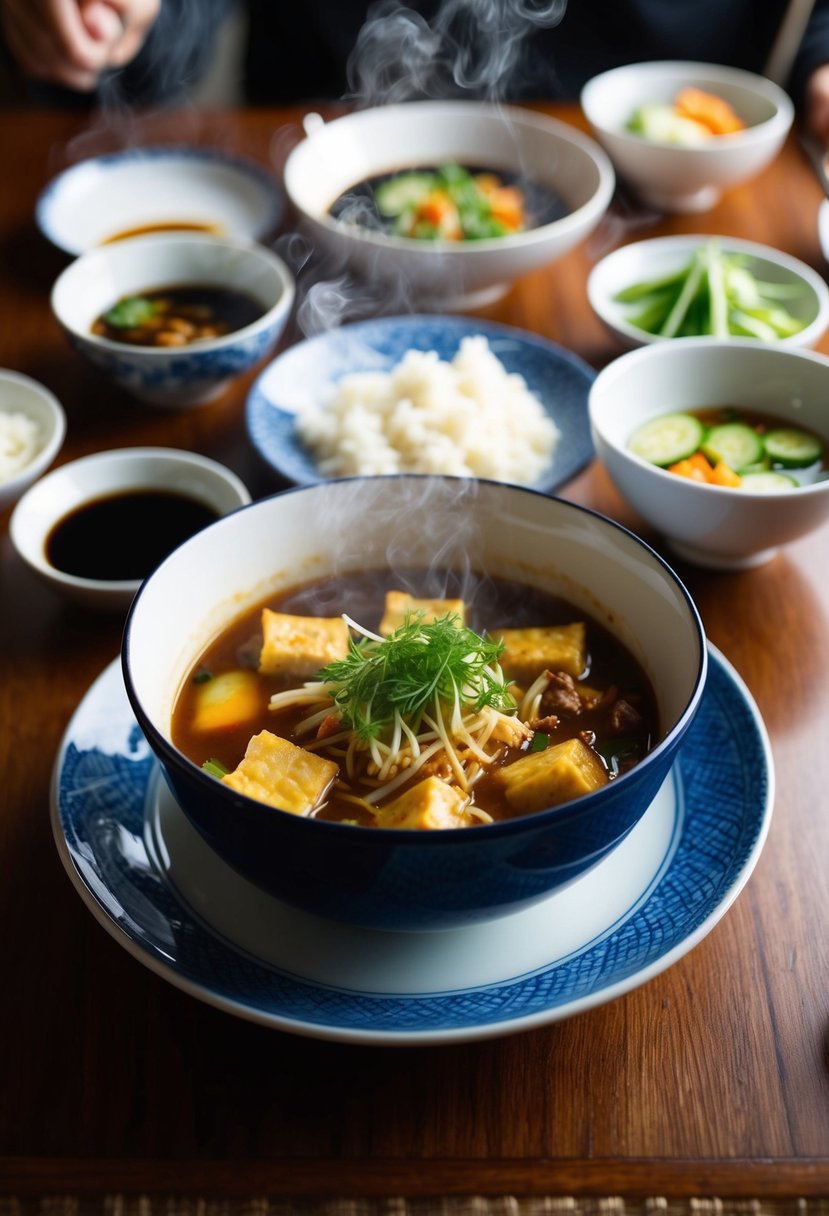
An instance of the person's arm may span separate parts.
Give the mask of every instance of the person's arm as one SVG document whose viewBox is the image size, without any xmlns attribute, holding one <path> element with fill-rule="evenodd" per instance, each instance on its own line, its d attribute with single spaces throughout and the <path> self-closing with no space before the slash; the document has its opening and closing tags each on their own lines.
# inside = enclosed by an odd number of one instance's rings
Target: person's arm
<svg viewBox="0 0 829 1216">
<path fill-rule="evenodd" d="M 799 112 L 803 126 L 806 132 L 829 147 L 829 0 L 816 0 L 793 66 L 788 86 Z"/>
</svg>

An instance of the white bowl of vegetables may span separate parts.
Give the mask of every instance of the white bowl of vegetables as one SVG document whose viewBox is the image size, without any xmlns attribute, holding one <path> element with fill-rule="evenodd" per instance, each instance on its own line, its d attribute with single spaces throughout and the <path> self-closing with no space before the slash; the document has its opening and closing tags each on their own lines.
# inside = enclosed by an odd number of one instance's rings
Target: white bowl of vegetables
<svg viewBox="0 0 829 1216">
<path fill-rule="evenodd" d="M 779 548 L 829 521 L 829 358 L 816 352 L 743 338 L 729 340 L 690 337 L 679 342 L 653 344 L 623 354 L 599 373 L 589 393 L 589 419 L 595 449 L 620 494 L 679 557 L 706 568 L 748 569 L 769 560 Z"/>
<path fill-rule="evenodd" d="M 594 76 L 584 87 L 580 101 L 593 133 L 611 157 L 616 171 L 646 205 L 660 211 L 680 213 L 702 212 L 715 205 L 723 192 L 756 176 L 778 153 L 793 123 L 793 102 L 781 87 L 760 75 L 729 66 L 689 61 L 655 61 L 625 65 Z"/>
<path fill-rule="evenodd" d="M 829 288 L 823 278 L 804 262 L 771 247 L 734 238 L 703 234 L 685 234 L 634 242 L 621 246 L 599 261 L 588 276 L 587 291 L 591 306 L 610 331 L 628 348 L 683 337 L 749 338 L 805 347 L 814 346 L 829 326 Z"/>
</svg>

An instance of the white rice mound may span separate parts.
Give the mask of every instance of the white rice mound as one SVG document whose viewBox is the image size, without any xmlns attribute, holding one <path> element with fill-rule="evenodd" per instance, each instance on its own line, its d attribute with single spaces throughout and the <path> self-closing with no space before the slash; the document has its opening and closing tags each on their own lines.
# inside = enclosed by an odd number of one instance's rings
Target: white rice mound
<svg viewBox="0 0 829 1216">
<path fill-rule="evenodd" d="M 0 482 L 8 481 L 24 469 L 36 457 L 41 445 L 41 433 L 37 422 L 24 413 L 17 411 L 5 411 L 0 408 Z"/>
<path fill-rule="evenodd" d="M 435 351 L 410 350 L 390 372 L 369 371 L 349 374 L 340 379 L 328 401 L 303 409 L 296 418 L 297 434 L 314 457 L 322 476 L 382 475 L 403 472 L 471 476 L 527 485 L 535 484 L 546 470 L 561 434 L 521 375 L 507 372 L 483 335 L 464 337 L 452 362 L 442 361 Z"/>
</svg>

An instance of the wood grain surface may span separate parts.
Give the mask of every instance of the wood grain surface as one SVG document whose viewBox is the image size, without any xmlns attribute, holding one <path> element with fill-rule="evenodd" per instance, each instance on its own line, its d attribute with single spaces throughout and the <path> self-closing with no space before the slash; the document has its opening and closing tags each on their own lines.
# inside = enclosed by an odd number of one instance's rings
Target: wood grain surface
<svg viewBox="0 0 829 1216">
<path fill-rule="evenodd" d="M 24 569 L 8 541 L 8 512 L 0 525 L 0 1194 L 18 1196 L 127 1192 L 294 1196 L 743 1196 L 764 1199 L 829 1197 L 829 533 L 818 531 L 752 572 L 712 574 L 673 562 L 697 601 L 711 640 L 734 664 L 755 697 L 771 735 L 778 794 L 768 843 L 747 888 L 709 937 L 667 971 L 615 1002 L 545 1028 L 476 1044 L 413 1048 L 351 1046 L 298 1038 L 238 1020 L 183 994 L 133 960 L 94 920 L 67 880 L 52 840 L 48 810 L 51 768 L 64 727 L 92 681 L 118 652 L 122 619 L 70 607 Z M 60 462 L 108 447 L 156 444 L 203 451 L 234 467 L 258 496 L 276 488 L 247 442 L 242 412 L 252 373 L 209 407 L 184 413 L 152 411 L 110 388 L 71 351 L 49 313 L 49 288 L 66 261 L 37 232 L 32 212 L 39 190 L 66 163 L 108 148 L 164 138 L 208 143 L 252 154 L 276 172 L 299 133 L 299 111 L 133 117 L 128 128 L 115 116 L 5 110 L 0 119 L 4 181 L 0 196 L 0 365 L 30 374 L 53 388 L 65 405 L 70 426 Z M 539 333 L 574 351 L 598 369 L 621 352 L 589 309 L 584 280 L 597 258 L 623 240 L 674 232 L 718 232 L 771 244 L 827 273 L 816 235 L 820 190 L 793 137 L 775 164 L 703 216 L 665 218 L 642 212 L 621 194 L 595 235 L 555 265 L 525 277 L 503 300 L 479 314 Z M 639 530 L 660 549 L 594 464 L 561 491 Z M 575 107 L 552 110 L 583 128 Z M 302 336 L 294 324 L 283 341 Z"/>
</svg>

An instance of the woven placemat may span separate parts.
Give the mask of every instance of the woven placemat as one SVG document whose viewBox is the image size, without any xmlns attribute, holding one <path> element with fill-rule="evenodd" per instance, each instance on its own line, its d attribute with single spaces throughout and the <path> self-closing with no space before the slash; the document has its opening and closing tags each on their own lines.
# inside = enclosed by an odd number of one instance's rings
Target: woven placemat
<svg viewBox="0 0 829 1216">
<path fill-rule="evenodd" d="M 109 1195 L 105 1196 L 52 1196 L 40 1198 L 0 1198 L 0 1216 L 829 1216 L 829 1199 L 801 1199 L 779 1200 L 696 1198 L 672 1200 L 661 1196 L 632 1201 L 614 1197 L 598 1198 L 485 1196 L 420 1197 L 409 1199 L 401 1197 L 315 1200 L 254 1197 L 229 1198 Z"/>
</svg>

